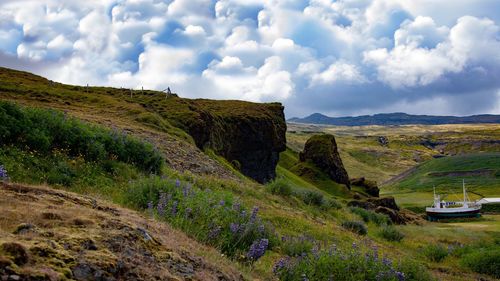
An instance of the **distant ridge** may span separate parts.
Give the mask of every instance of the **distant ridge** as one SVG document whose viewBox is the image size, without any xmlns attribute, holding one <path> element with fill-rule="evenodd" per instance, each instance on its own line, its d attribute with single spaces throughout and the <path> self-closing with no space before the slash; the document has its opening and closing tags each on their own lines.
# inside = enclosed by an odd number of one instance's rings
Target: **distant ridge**
<svg viewBox="0 0 500 281">
<path fill-rule="evenodd" d="M 415 124 L 430 125 L 453 124 L 495 123 L 500 123 L 500 115 L 488 115 L 490 114 L 467 116 L 464 117 L 448 116 L 412 115 L 404 113 L 389 113 L 351 117 L 330 117 L 319 113 L 315 113 L 311 115 L 303 118 L 298 118 L 296 117 L 288 119 L 288 122 L 311 124 L 319 124 L 345 126 L 383 125 L 410 125 Z"/>
</svg>

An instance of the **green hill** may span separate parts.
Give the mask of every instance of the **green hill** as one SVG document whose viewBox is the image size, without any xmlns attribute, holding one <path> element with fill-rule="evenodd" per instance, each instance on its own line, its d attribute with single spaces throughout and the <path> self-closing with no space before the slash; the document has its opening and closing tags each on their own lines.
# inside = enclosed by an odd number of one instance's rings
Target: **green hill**
<svg viewBox="0 0 500 281">
<path fill-rule="evenodd" d="M 445 249 L 449 246 L 464 245 L 469 253 L 495 253 L 481 243 L 494 245 L 498 232 L 499 218 L 486 215 L 479 228 L 472 224 L 439 225 L 423 221 L 418 225 L 387 225 L 388 219 L 376 212 L 348 207 L 352 194 L 342 192 L 320 171 L 303 163 L 297 166 L 297 150 L 284 150 L 284 124 L 279 121 L 283 108 L 278 104 L 259 104 L 235 101 L 189 100 L 155 91 L 64 85 L 24 72 L 0 68 L 0 97 L 2 104 L 0 115 L 0 173 L 3 186 L 14 186 L 10 194 L 18 201 L 0 200 L 0 279 L 12 278 L 4 275 L 32 274 L 32 266 L 43 269 L 37 280 L 52 280 L 47 268 L 59 268 L 67 280 L 80 269 L 74 260 L 55 254 L 70 251 L 96 262 L 93 271 L 116 277 L 120 270 L 109 267 L 129 252 L 118 239 L 116 244 L 106 243 L 106 224 L 97 222 L 85 232 L 85 224 L 67 225 L 74 217 L 57 206 L 69 206 L 64 201 L 54 200 L 35 190 L 24 194 L 19 184 L 43 185 L 45 190 L 62 189 L 83 194 L 88 208 L 109 213 L 109 217 L 119 216 L 100 202 L 105 200 L 142 212 L 142 221 L 124 214 L 110 220 L 113 229 L 128 230 L 128 224 L 149 230 L 148 226 L 152 221 L 154 237 L 162 234 L 172 242 L 187 236 L 208 249 L 202 259 L 239 271 L 243 280 L 283 280 L 396 280 L 396 272 L 403 272 L 408 280 L 431 280 L 429 273 L 441 280 L 469 280 L 489 277 L 472 269 L 455 266 L 463 261 L 465 254 L 456 252 L 440 262 L 429 260 L 421 251 L 435 244 Z M 279 180 L 263 185 L 243 175 L 242 167 L 246 164 L 230 157 L 241 152 L 250 151 L 245 159 L 265 157 L 272 164 L 280 157 L 276 172 Z M 140 253 L 149 263 L 136 266 L 156 268 L 163 264 L 209 264 L 167 253 L 163 256 L 157 256 L 165 247 L 156 247 Z M 356 162 L 369 160 L 364 169 L 383 163 L 382 168 L 373 169 L 373 175 L 380 175 L 378 171 L 398 165 L 388 156 L 381 162 L 365 155 L 373 151 L 354 152 L 347 168 L 350 175 L 356 175 Z M 35 236 L 13 234 L 22 217 L 13 212 L 14 205 L 20 205 L 32 219 L 33 229 L 42 231 Z M 70 239 L 76 246 L 70 249 L 56 243 L 70 238 L 60 235 L 68 231 L 78 235 L 88 233 L 80 239 Z M 46 241 L 47 247 L 58 251 L 40 251 L 32 237 Z M 350 143 L 358 147 L 367 143 L 378 145 L 375 137 Z M 395 154 L 401 144 L 389 136 L 389 147 Z M 345 139 L 338 142 L 341 155 L 351 148 L 342 146 L 352 139 Z M 72 195 L 63 197 L 77 205 L 84 204 Z M 97 251 L 83 239 L 89 235 L 96 245 Z M 103 231 L 102 235 L 93 235 L 94 226 Z M 267 146 L 268 155 L 261 151 L 263 142 Z M 204 280 L 205 275 L 193 276 L 193 280 Z M 60 211 L 63 221 L 51 214 Z M 165 224 L 176 229 L 161 228 Z M 153 239 L 140 233 L 145 240 Z M 14 239 L 21 245 L 11 245 Z"/>
</svg>

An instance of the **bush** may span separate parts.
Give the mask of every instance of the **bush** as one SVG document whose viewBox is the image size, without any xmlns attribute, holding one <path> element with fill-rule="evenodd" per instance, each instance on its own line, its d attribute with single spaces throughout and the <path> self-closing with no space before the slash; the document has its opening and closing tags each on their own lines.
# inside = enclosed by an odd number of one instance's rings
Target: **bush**
<svg viewBox="0 0 500 281">
<path fill-rule="evenodd" d="M 376 248 L 370 251 L 362 251 L 355 243 L 351 251 L 342 251 L 334 247 L 328 250 L 320 251 L 294 258 L 286 257 L 279 260 L 273 267 L 273 271 L 281 281 L 296 280 L 322 281 L 325 280 L 345 280 L 349 281 L 366 280 L 370 281 L 381 280 L 415 280 L 423 281 L 432 280 L 431 276 L 423 266 L 414 262 L 405 260 L 397 264 L 385 257 L 380 257 Z"/>
<path fill-rule="evenodd" d="M 290 185 L 283 179 L 276 179 L 266 185 L 266 189 L 271 193 L 277 195 L 286 196 L 290 196 L 292 193 L 292 189 Z"/>
<path fill-rule="evenodd" d="M 354 233 L 361 235 L 366 235 L 367 233 L 367 228 L 364 224 L 363 222 L 357 221 L 345 221 L 340 225 L 346 229 L 347 229 L 353 232 Z"/>
<path fill-rule="evenodd" d="M 0 102 L 0 144 L 9 145 L 47 155 L 54 150 L 59 150 L 73 157 L 83 157 L 86 161 L 101 162 L 111 159 L 134 165 L 147 173 L 159 173 L 164 161 L 163 157 L 151 144 L 145 143 L 117 131 L 113 131 L 85 123 L 74 118 L 69 118 L 62 112 L 51 110 L 20 107 L 13 103 L 7 102 Z"/>
<path fill-rule="evenodd" d="M 387 225 L 392 224 L 392 223 L 388 216 L 387 216 L 383 214 L 379 214 L 372 211 L 357 207 L 351 207 L 350 210 L 353 213 L 358 215 L 362 218 L 364 222 L 370 222 L 370 221 L 376 224 L 377 225 Z"/>
<path fill-rule="evenodd" d="M 323 194 L 322 194 L 319 192 L 311 190 L 308 190 L 301 192 L 299 195 L 305 204 L 309 205 L 322 206 L 324 198 Z"/>
<path fill-rule="evenodd" d="M 472 270 L 478 273 L 487 274 L 492 276 L 495 278 L 500 278 L 500 247 L 492 247 L 490 248 L 484 248 L 477 251 L 472 252 L 463 256 L 461 262 L 463 265 L 468 267 Z"/>
<path fill-rule="evenodd" d="M 447 250 L 444 246 L 440 244 L 435 244 L 437 245 L 429 245 L 425 247 L 424 246 L 423 252 L 424 256 L 431 261 L 436 262 L 440 262 L 445 259 L 448 255 L 448 251 Z"/>
<path fill-rule="evenodd" d="M 221 252 L 231 257 L 245 257 L 247 261 L 253 261 L 261 257 L 267 249 L 276 245 L 278 241 L 270 225 L 263 223 L 258 214 L 258 208 L 256 207 L 249 211 L 232 197 L 232 193 L 207 189 L 202 189 L 189 183 L 182 182 L 178 180 L 161 179 L 155 176 L 130 183 L 127 199 L 133 206 L 145 209 L 150 213 L 180 229 L 199 241 L 218 248 Z"/>
<path fill-rule="evenodd" d="M 325 210 L 335 209 L 337 210 L 342 208 L 342 205 L 336 200 L 332 198 L 325 198 L 322 203 L 321 208 Z"/>
<path fill-rule="evenodd" d="M 391 225 L 392 226 L 384 225 L 379 232 L 379 235 L 383 238 L 388 241 L 394 241 L 399 242 L 404 238 L 404 234 L 399 231 L 393 226 Z"/>
<path fill-rule="evenodd" d="M 292 257 L 296 256 L 300 256 L 311 252 L 311 251 L 315 245 L 315 241 L 310 237 L 304 236 L 300 236 L 298 237 L 282 237 L 282 252 L 287 255 Z"/>
</svg>

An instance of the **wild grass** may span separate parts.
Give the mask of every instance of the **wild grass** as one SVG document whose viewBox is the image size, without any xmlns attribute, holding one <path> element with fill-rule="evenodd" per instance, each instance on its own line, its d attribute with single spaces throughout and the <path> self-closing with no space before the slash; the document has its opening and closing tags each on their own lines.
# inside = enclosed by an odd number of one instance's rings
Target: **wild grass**
<svg viewBox="0 0 500 281">
<path fill-rule="evenodd" d="M 423 266 L 413 261 L 406 260 L 396 263 L 386 257 L 380 257 L 377 248 L 370 250 L 363 250 L 353 243 L 352 250 L 338 250 L 334 244 L 328 249 L 317 251 L 307 255 L 303 255 L 297 258 L 292 258 L 286 257 L 279 260 L 274 267 L 274 271 L 280 280 L 362 280 L 418 280 L 423 281 L 432 279 Z"/>
</svg>

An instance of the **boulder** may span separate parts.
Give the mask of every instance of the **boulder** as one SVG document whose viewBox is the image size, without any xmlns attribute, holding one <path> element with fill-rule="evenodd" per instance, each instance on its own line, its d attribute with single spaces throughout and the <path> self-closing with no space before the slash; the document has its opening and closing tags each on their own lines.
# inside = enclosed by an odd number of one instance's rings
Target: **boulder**
<svg viewBox="0 0 500 281">
<path fill-rule="evenodd" d="M 369 196 L 379 197 L 379 189 L 376 181 L 367 180 L 363 177 L 359 178 L 356 178 L 350 179 L 350 184 L 353 185 L 359 186 L 364 188 L 367 194 L 371 195 Z"/>
<path fill-rule="evenodd" d="M 350 189 L 350 184 L 348 174 L 344 167 L 337 149 L 337 145 L 334 136 L 329 134 L 325 134 L 323 135 L 315 135 L 308 139 L 304 147 L 304 149 L 299 155 L 300 161 L 303 162 L 309 161 L 325 173 L 334 181 L 341 184 L 345 184 Z"/>
<path fill-rule="evenodd" d="M 385 197 L 383 198 L 370 198 L 366 200 L 353 200 L 347 203 L 347 206 L 352 207 L 357 207 L 383 214 L 387 215 L 393 223 L 398 224 L 405 224 L 410 223 L 419 224 L 422 220 L 419 216 L 412 212 L 408 210 L 404 209 L 400 209 L 397 205 L 393 197 Z"/>
<path fill-rule="evenodd" d="M 400 210 L 395 201 L 394 197 L 390 196 L 386 197 L 380 198 L 369 198 L 367 201 L 377 206 L 380 206 L 384 207 L 398 211 Z"/>
</svg>

